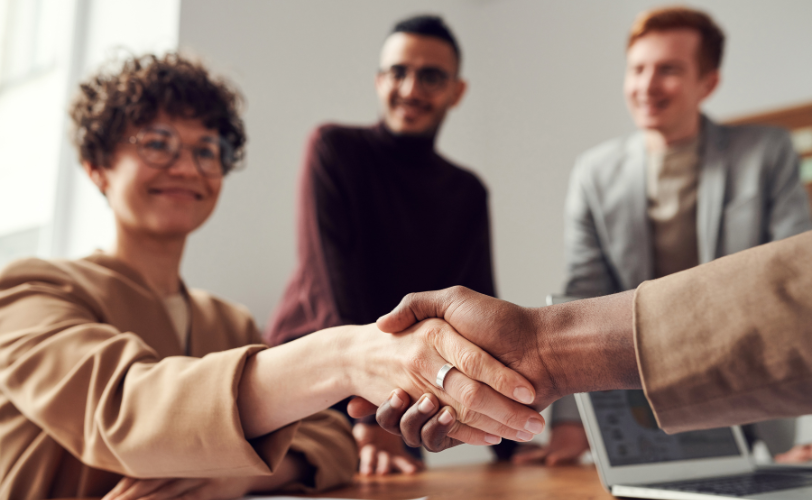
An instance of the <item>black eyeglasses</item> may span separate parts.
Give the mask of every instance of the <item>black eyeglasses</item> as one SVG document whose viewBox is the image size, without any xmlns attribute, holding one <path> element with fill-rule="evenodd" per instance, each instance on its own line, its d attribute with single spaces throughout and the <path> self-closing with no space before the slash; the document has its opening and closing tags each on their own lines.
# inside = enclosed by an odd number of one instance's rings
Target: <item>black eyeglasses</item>
<svg viewBox="0 0 812 500">
<path fill-rule="evenodd" d="M 397 64 L 385 69 L 379 70 L 379 74 L 384 75 L 390 82 L 393 86 L 398 87 L 403 84 L 406 78 L 411 74 L 420 88 L 427 93 L 435 93 L 444 89 L 448 82 L 452 78 L 449 73 L 439 68 L 433 67 L 428 67 L 414 68 L 404 65 Z"/>
<path fill-rule="evenodd" d="M 230 169 L 231 147 L 226 141 L 219 137 L 204 137 L 197 144 L 189 146 L 183 144 L 178 133 L 171 126 L 158 124 L 144 128 L 137 135 L 129 137 L 126 141 L 136 146 L 139 155 L 149 166 L 159 169 L 169 169 L 179 157 L 182 149 L 191 150 L 195 165 L 200 174 L 206 177 L 213 178 L 223 177 Z"/>
</svg>

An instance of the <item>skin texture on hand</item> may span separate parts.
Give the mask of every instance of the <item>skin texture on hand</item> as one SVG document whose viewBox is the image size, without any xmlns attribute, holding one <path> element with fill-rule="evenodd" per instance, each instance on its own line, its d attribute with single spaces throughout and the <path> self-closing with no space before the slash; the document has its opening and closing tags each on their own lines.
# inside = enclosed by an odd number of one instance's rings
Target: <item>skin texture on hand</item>
<svg viewBox="0 0 812 500">
<path fill-rule="evenodd" d="M 534 398 L 532 384 L 459 334 L 444 321 L 430 318 L 395 335 L 385 335 L 374 325 L 338 327 L 318 332 L 274 348 L 261 351 L 247 360 L 239 386 L 237 403 L 243 428 L 247 437 L 251 438 L 268 433 L 353 395 L 358 395 L 377 405 L 382 404 L 394 388 L 402 388 L 415 399 L 428 392 L 435 394 L 440 401 L 454 408 L 458 417 L 451 436 L 467 443 L 481 445 L 498 443 L 502 437 L 526 441 L 542 431 L 544 423 L 539 414 L 516 400 L 530 403 Z M 443 390 L 434 385 L 437 372 L 447 362 L 457 366 L 446 377 Z"/>
<path fill-rule="evenodd" d="M 417 321 L 434 317 L 444 319 L 460 334 L 532 382 L 536 392 L 534 406 L 538 409 L 544 408 L 564 395 L 597 390 L 641 388 L 635 355 L 632 325 L 633 291 L 603 297 L 532 309 L 483 295 L 463 287 L 454 287 L 445 290 L 410 294 L 390 313 L 378 319 L 377 325 L 382 331 L 392 333 L 403 331 Z"/>
<path fill-rule="evenodd" d="M 806 444 L 802 445 L 797 445 L 786 452 L 775 456 L 775 462 L 788 464 L 795 463 L 803 463 L 812 461 L 812 444 Z"/>
<path fill-rule="evenodd" d="M 413 405 L 409 406 L 410 399 L 407 393 L 399 388 L 392 392 L 389 399 L 377 409 L 376 418 L 381 428 L 393 434 L 401 436 L 406 444 L 416 447 L 422 445 L 429 451 L 438 452 L 462 443 L 463 442 L 450 436 L 457 423 L 457 417 L 454 408 L 449 406 L 443 407 L 437 397 L 430 393 L 425 394 Z M 355 411 L 368 411 L 370 407 L 368 402 L 358 398 L 350 402 L 356 404 Z"/>
<path fill-rule="evenodd" d="M 423 461 L 411 456 L 405 448 L 401 438 L 386 431 L 376 424 L 356 423 L 352 431 L 358 445 L 360 458 L 359 471 L 362 475 L 385 475 L 393 473 L 413 474 L 426 468 Z"/>
<path fill-rule="evenodd" d="M 640 388 L 640 382 L 634 346 L 632 318 L 633 292 L 534 309 L 525 308 L 460 287 L 455 287 L 444 290 L 407 295 L 396 309 L 378 320 L 377 325 L 383 332 L 396 333 L 425 318 L 441 317 L 463 336 L 531 381 L 536 391 L 534 407 L 540 410 L 565 395 L 577 392 Z M 423 419 L 412 410 L 385 404 L 378 410 L 377 419 L 384 429 L 399 433 Z M 430 451 L 439 451 L 457 443 L 451 433 L 443 434 L 436 425 L 415 434 Z M 366 405 L 359 402 L 355 406 L 360 410 Z M 400 425 L 393 423 L 401 416 Z M 404 440 L 411 445 L 410 441 L 404 434 Z"/>
<path fill-rule="evenodd" d="M 545 446 L 540 446 L 533 443 L 527 443 L 520 446 L 511 459 L 512 463 L 517 465 L 538 464 L 553 466 L 577 463 L 583 455 L 589 448 L 588 440 L 583 426 L 580 422 L 563 422 L 555 425 L 551 428 L 550 442 Z"/>
</svg>

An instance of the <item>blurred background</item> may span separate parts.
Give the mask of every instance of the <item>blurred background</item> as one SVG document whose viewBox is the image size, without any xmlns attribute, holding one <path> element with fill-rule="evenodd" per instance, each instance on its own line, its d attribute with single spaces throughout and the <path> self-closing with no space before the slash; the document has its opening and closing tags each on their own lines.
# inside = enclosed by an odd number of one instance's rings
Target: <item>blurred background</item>
<svg viewBox="0 0 812 500">
<path fill-rule="evenodd" d="M 542 305 L 547 294 L 561 291 L 563 276 L 562 210 L 570 169 L 577 154 L 599 142 L 634 130 L 621 95 L 626 34 L 637 12 L 664 3 L 644 0 L 445 0 L 441 1 L 321 0 L 0 0 L 0 265 L 22 256 L 77 258 L 109 245 L 113 233 L 112 218 L 103 198 L 82 173 L 67 137 L 66 108 L 80 81 L 103 62 L 122 55 L 177 50 L 196 56 L 240 88 L 247 101 L 245 116 L 249 138 L 246 169 L 228 177 L 215 215 L 189 242 L 182 272 L 187 283 L 248 306 L 261 327 L 278 301 L 294 264 L 294 192 L 305 139 L 314 126 L 326 122 L 369 124 L 378 117 L 373 81 L 380 47 L 391 26 L 400 18 L 419 13 L 442 14 L 457 36 L 463 51 L 462 75 L 469 81 L 469 93 L 443 126 L 438 149 L 449 158 L 476 171 L 489 187 L 497 284 L 500 297 L 524 305 Z M 721 121 L 812 101 L 812 2 L 805 0 L 707 0 L 686 3 L 708 11 L 728 35 L 721 86 L 705 107 L 707 114 Z M 490 457 L 486 449 L 457 449 L 429 456 L 429 465 L 484 461 Z M 812 418 L 803 418 L 798 440 L 812 442 Z"/>
</svg>

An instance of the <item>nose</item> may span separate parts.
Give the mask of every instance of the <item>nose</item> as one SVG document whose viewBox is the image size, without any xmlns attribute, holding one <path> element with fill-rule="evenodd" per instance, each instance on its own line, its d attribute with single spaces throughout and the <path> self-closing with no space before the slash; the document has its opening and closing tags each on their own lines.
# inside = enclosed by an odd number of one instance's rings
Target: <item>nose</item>
<svg viewBox="0 0 812 500">
<path fill-rule="evenodd" d="M 647 68 L 639 75 L 638 84 L 638 89 L 647 95 L 651 95 L 657 93 L 659 86 L 659 79 L 655 70 Z"/>
<path fill-rule="evenodd" d="M 415 97 L 419 92 L 419 87 L 416 73 L 413 71 L 409 71 L 406 76 L 402 81 L 399 87 L 399 94 L 403 97 L 409 98 L 410 97 Z"/>
<path fill-rule="evenodd" d="M 180 150 L 176 159 L 166 171 L 172 175 L 186 177 L 195 177 L 200 175 L 197 167 L 195 163 L 195 159 L 191 148 L 183 147 Z"/>
</svg>

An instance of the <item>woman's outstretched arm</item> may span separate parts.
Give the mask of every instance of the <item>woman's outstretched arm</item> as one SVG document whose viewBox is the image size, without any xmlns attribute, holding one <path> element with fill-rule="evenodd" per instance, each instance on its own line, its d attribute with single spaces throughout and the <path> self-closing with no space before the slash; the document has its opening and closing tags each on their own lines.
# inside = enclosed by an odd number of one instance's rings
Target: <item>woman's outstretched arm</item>
<svg viewBox="0 0 812 500">
<path fill-rule="evenodd" d="M 394 388 L 401 388 L 415 400 L 426 392 L 433 392 L 443 403 L 456 409 L 461 425 L 453 432 L 459 440 L 473 444 L 493 444 L 503 438 L 525 441 L 543 429 L 543 421 L 537 412 L 516 401 L 530 402 L 534 396 L 529 382 L 459 335 L 442 320 L 427 320 L 397 335 L 382 334 L 375 325 L 337 327 L 315 333 L 287 344 L 257 353 L 248 359 L 239 386 L 238 408 L 244 431 L 249 438 L 270 432 L 352 395 L 359 395 L 376 404 L 384 403 Z M 445 381 L 445 391 L 434 386 L 434 378 L 441 367 L 448 362 L 459 368 L 450 372 Z"/>
</svg>

